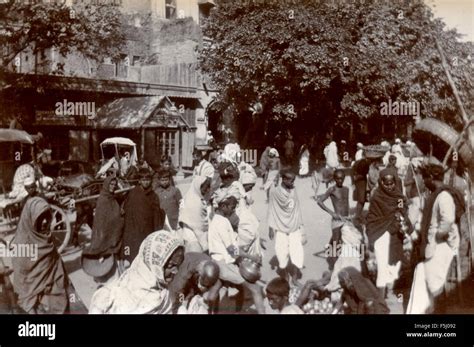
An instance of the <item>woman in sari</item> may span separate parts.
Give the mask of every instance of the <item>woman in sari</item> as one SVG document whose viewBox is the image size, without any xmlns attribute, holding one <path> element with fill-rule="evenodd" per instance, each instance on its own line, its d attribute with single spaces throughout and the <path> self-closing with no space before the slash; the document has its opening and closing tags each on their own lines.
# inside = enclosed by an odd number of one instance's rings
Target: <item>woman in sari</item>
<svg viewBox="0 0 474 347">
<path fill-rule="evenodd" d="M 180 240 L 167 231 L 161 230 L 151 233 L 141 244 L 138 256 L 134 260 L 131 266 L 123 273 L 119 279 L 97 290 L 92 297 L 89 313 L 94 314 L 172 314 L 172 302 L 168 288 L 184 258 L 184 249 Z"/>
<path fill-rule="evenodd" d="M 12 264 L 14 275 L 14 289 L 18 296 L 18 304 L 26 313 L 33 314 L 47 313 L 52 314 L 64 314 L 69 310 L 68 291 L 69 282 L 64 265 L 53 243 L 50 231 L 50 224 L 53 217 L 48 203 L 42 197 L 32 197 L 27 200 L 22 212 L 16 233 L 11 246 L 24 248 L 25 244 L 30 249 L 37 249 L 37 254 L 32 254 L 28 257 L 12 257 Z"/>
<path fill-rule="evenodd" d="M 360 272 L 353 267 L 347 267 L 339 272 L 339 279 L 343 292 L 341 302 L 347 305 L 346 313 L 353 314 L 388 314 L 389 310 L 383 298 L 379 293 L 370 280 L 362 276 Z"/>
<path fill-rule="evenodd" d="M 208 233 L 208 196 L 211 185 L 211 179 L 203 176 L 196 176 L 193 180 L 190 188 L 183 200 L 183 204 L 180 210 L 179 219 L 179 224 L 182 230 L 182 237 L 185 243 L 186 252 L 204 252 L 208 250 L 207 231 Z"/>
<path fill-rule="evenodd" d="M 83 257 L 100 261 L 109 256 L 114 256 L 114 265 L 110 272 L 102 277 L 93 279 L 99 283 L 112 279 L 117 275 L 118 263 L 118 257 L 122 246 L 122 242 L 124 221 L 121 212 L 120 206 L 114 195 L 118 182 L 115 177 L 109 176 L 105 180 L 99 197 L 96 206 L 92 231 L 91 243 L 89 247 L 83 251 Z"/>
<path fill-rule="evenodd" d="M 392 287 L 394 283 L 399 277 L 403 255 L 403 236 L 400 230 L 400 224 L 397 216 L 401 214 L 408 221 L 408 206 L 406 197 L 402 195 L 396 185 L 396 181 L 392 171 L 388 169 L 385 169 L 380 172 L 379 184 L 371 198 L 367 219 L 367 234 L 369 241 L 369 248 L 374 251 L 377 264 L 377 277 L 376 284 L 384 298 L 387 286 Z"/>
</svg>

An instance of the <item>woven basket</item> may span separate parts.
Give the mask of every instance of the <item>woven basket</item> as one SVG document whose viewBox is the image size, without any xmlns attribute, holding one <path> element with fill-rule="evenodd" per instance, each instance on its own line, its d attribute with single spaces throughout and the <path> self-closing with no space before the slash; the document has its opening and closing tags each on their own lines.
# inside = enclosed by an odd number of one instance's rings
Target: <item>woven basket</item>
<svg viewBox="0 0 474 347">
<path fill-rule="evenodd" d="M 379 145 L 369 145 L 364 147 L 364 151 L 366 159 L 367 158 L 380 158 L 384 156 L 386 152 L 390 150 L 390 147 Z"/>
</svg>

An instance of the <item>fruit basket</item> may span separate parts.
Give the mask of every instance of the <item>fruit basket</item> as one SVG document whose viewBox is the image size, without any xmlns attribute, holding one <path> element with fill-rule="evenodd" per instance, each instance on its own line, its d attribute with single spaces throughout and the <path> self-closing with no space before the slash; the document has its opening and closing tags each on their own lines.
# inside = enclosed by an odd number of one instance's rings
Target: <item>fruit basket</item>
<svg viewBox="0 0 474 347">
<path fill-rule="evenodd" d="M 327 297 L 321 300 L 311 300 L 303 306 L 303 311 L 307 314 L 333 314 L 337 313 L 335 307 L 336 306 L 331 300 L 329 297 Z"/>
</svg>

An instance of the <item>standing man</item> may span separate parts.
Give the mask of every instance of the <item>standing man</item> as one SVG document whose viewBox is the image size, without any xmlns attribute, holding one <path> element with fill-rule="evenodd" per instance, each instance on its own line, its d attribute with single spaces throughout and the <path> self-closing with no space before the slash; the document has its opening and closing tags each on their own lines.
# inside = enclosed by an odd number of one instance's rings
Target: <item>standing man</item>
<svg viewBox="0 0 474 347">
<path fill-rule="evenodd" d="M 372 161 L 366 157 L 355 162 L 353 166 L 354 188 L 354 192 L 353 199 L 357 202 L 355 216 L 355 220 L 360 221 L 362 217 L 362 213 L 367 199 L 367 189 L 368 191 L 367 182 L 367 176 L 369 172 L 369 168 Z"/>
<path fill-rule="evenodd" d="M 442 166 L 431 164 L 421 169 L 425 186 L 432 192 L 427 201 L 423 213 L 420 232 L 420 253 L 422 262 L 416 266 L 407 313 L 419 314 L 432 313 L 439 308 L 440 300 L 452 261 L 459 247 L 460 241 L 458 226 L 461 217 L 465 210 L 464 199 L 461 193 L 454 188 L 443 184 L 444 170 Z M 416 236 L 411 238 L 416 240 Z"/>
<path fill-rule="evenodd" d="M 295 174 L 288 170 L 281 172 L 282 181 L 281 185 L 271 190 L 270 196 L 268 217 L 269 231 L 269 238 L 272 240 L 275 236 L 275 252 L 278 260 L 280 271 L 284 272 L 287 278 L 291 279 L 292 284 L 297 284 L 297 278 L 301 269 L 303 268 L 304 256 L 303 244 L 307 243 L 303 228 L 302 216 L 298 198 L 294 184 L 295 180 Z M 288 266 L 290 260 L 297 269 Z"/>
<path fill-rule="evenodd" d="M 142 169 L 139 173 L 139 184 L 134 189 L 130 191 L 123 205 L 124 221 L 123 252 L 121 256 L 131 264 L 138 253 L 141 244 L 150 233 L 162 229 L 165 221 L 165 213 L 160 207 L 159 197 L 153 190 L 151 185 L 152 181 L 152 175 L 150 171 Z"/>
<path fill-rule="evenodd" d="M 345 175 L 344 171 L 340 169 L 336 169 L 334 173 L 334 179 L 336 184 L 328 189 L 325 194 L 318 196 L 317 201 L 318 205 L 326 212 L 332 216 L 331 229 L 332 227 L 332 236 L 329 242 L 330 247 L 336 247 L 341 241 L 341 230 L 349 215 L 349 191 L 348 187 L 343 186 Z M 333 205 L 334 211 L 330 210 L 324 203 L 325 200 L 330 197 Z M 332 270 L 337 257 L 330 257 L 328 260 L 330 270 Z"/>
</svg>

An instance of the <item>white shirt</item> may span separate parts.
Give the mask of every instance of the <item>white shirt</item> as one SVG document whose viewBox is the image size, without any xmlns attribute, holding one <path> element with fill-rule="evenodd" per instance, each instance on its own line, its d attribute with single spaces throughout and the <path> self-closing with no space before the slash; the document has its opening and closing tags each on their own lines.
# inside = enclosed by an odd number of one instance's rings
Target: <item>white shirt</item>
<svg viewBox="0 0 474 347">
<path fill-rule="evenodd" d="M 449 230 L 448 243 L 452 248 L 457 248 L 459 244 L 459 236 L 456 223 L 455 222 L 455 205 L 452 195 L 446 191 L 444 191 L 439 194 L 434 202 L 428 235 L 428 244 L 436 244 L 435 236 L 441 230 Z"/>
<path fill-rule="evenodd" d="M 363 154 L 364 150 L 363 149 L 359 149 L 359 151 L 358 149 L 355 155 L 355 161 L 357 161 L 363 159 Z"/>
<path fill-rule="evenodd" d="M 234 231 L 228 219 L 219 214 L 215 214 L 209 226 L 208 236 L 209 252 L 212 258 L 216 261 L 223 261 L 228 264 L 234 263 L 235 259 L 231 256 L 227 250 L 228 247 L 232 245 L 238 248 L 238 233 L 234 232 Z"/>
<path fill-rule="evenodd" d="M 207 161 L 208 160 L 203 159 L 195 169 L 194 172 L 194 176 L 203 176 L 208 177 L 212 179 L 214 175 L 215 170 L 212 164 Z"/>
</svg>

